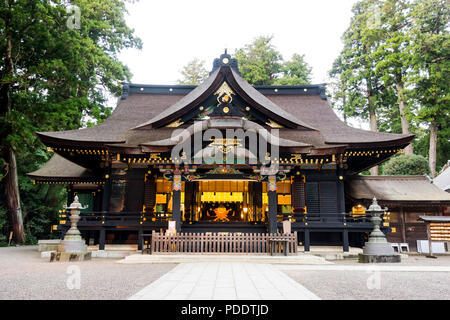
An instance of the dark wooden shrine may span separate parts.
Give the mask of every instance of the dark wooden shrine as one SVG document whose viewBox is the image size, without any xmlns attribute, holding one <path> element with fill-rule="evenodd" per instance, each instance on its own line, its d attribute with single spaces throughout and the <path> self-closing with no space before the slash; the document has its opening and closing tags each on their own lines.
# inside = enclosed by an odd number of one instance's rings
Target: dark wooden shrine
<svg viewBox="0 0 450 320">
<path fill-rule="evenodd" d="M 122 97 L 112 115 L 103 123 L 93 127 L 69 131 L 36 133 L 55 155 L 45 166 L 29 175 L 36 183 L 57 183 L 66 185 L 70 203 L 75 194 L 90 208 L 82 213 L 78 225 L 85 238 L 100 244 L 100 250 L 107 243 L 137 243 L 138 235 L 168 228 L 168 221 L 176 221 L 176 230 L 186 232 L 229 232 L 274 233 L 281 230 L 282 221 L 289 220 L 307 250 L 310 244 L 342 244 L 347 251 L 350 244 L 362 245 L 365 234 L 373 228 L 364 216 L 352 214 L 346 209 L 345 182 L 350 177 L 382 162 L 399 152 L 411 142 L 413 135 L 379 133 L 352 128 L 343 123 L 335 114 L 328 103 L 324 85 L 282 86 L 251 86 L 240 76 L 236 60 L 226 53 L 214 62 L 209 78 L 198 86 L 179 86 L 124 84 Z M 64 232 L 68 229 L 68 220 L 65 213 L 61 213 L 58 229 Z"/>
</svg>

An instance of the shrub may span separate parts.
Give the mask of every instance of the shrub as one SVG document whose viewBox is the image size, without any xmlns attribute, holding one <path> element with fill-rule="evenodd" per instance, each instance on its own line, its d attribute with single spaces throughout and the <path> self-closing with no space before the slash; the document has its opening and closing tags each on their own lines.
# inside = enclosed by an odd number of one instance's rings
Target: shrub
<svg viewBox="0 0 450 320">
<path fill-rule="evenodd" d="M 424 156 L 418 155 L 413 154 L 411 155 L 400 155 L 392 158 L 387 162 L 383 165 L 383 175 L 420 175 L 429 174 L 430 171 L 428 161 Z"/>
</svg>

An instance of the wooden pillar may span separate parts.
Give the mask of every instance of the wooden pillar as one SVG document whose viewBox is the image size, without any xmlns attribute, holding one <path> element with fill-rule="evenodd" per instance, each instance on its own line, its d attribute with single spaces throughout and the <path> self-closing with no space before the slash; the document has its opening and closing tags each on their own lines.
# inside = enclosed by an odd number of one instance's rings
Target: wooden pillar
<svg viewBox="0 0 450 320">
<path fill-rule="evenodd" d="M 344 213 L 346 212 L 345 203 L 345 199 L 344 180 L 344 174 L 343 169 L 338 169 L 337 174 L 338 174 L 337 191 L 337 205 L 338 213 Z"/>
<path fill-rule="evenodd" d="M 181 174 L 174 174 L 173 180 L 173 184 L 172 215 L 172 220 L 176 222 L 176 228 L 177 232 L 181 232 L 181 184 L 182 186 L 181 179 Z"/>
<path fill-rule="evenodd" d="M 278 207 L 277 201 L 276 180 L 276 176 L 269 176 L 268 189 L 268 204 L 269 212 L 268 216 L 269 228 L 269 233 L 277 233 L 277 205 Z"/>
<path fill-rule="evenodd" d="M 404 209 L 403 207 L 400 207 L 398 212 L 399 216 L 400 227 L 401 237 L 401 241 L 402 243 L 406 243 L 406 218 L 405 214 Z"/>
<path fill-rule="evenodd" d="M 73 185 L 68 185 L 67 188 L 67 204 L 69 205 L 73 202 L 74 198 L 74 196 Z"/>
<path fill-rule="evenodd" d="M 344 230 L 343 233 L 343 251 L 345 252 L 349 252 L 349 241 L 348 230 Z"/>
<path fill-rule="evenodd" d="M 430 222 L 425 222 L 426 224 L 427 232 L 427 236 L 429 249 L 429 253 L 428 257 L 433 257 L 432 244 L 431 230 L 430 226 Z"/>
<path fill-rule="evenodd" d="M 143 232 L 142 228 L 139 228 L 138 233 L 138 250 L 142 250 L 143 246 L 143 240 L 142 236 Z"/>
<path fill-rule="evenodd" d="M 305 252 L 309 252 L 310 250 L 310 231 L 307 229 L 305 229 L 304 234 L 304 248 Z"/>
<path fill-rule="evenodd" d="M 105 182 L 102 196 L 102 205 L 101 210 L 104 211 L 109 211 L 109 207 L 112 189 L 112 184 L 111 171 L 109 168 L 105 174 Z"/>
<path fill-rule="evenodd" d="M 99 245 L 99 250 L 104 250 L 105 248 L 106 235 L 106 231 L 103 227 L 101 230 L 100 228 Z"/>
<path fill-rule="evenodd" d="M 193 209 L 194 200 L 195 186 L 195 182 L 190 182 L 186 181 L 185 184 L 185 196 L 184 207 L 185 213 L 184 217 L 185 217 L 184 221 L 192 221 L 193 219 L 192 215 Z"/>
</svg>

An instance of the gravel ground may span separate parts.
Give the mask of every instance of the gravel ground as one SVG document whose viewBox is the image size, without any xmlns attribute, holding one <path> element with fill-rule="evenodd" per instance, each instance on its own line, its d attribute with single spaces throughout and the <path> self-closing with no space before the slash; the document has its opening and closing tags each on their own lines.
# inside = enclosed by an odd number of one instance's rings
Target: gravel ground
<svg viewBox="0 0 450 320">
<path fill-rule="evenodd" d="M 0 299 L 43 299 L 47 300 L 58 299 L 127 299 L 172 269 L 176 264 L 116 264 L 117 259 L 94 259 L 90 261 L 71 263 L 52 263 L 40 258 L 40 254 L 35 246 L 0 248 Z M 370 273 L 363 271 L 311 271 L 287 270 L 283 272 L 323 299 L 357 299 L 441 299 L 450 300 L 450 272 L 411 272 L 383 271 L 378 274 Z M 379 264 L 385 266 L 450 266 L 450 256 L 442 256 L 437 259 L 431 259 L 420 256 L 411 256 L 398 264 Z M 67 272 L 79 268 L 81 282 L 80 289 L 68 289 L 67 281 L 74 275 Z M 337 265 L 362 266 L 355 260 L 332 261 Z"/>
<path fill-rule="evenodd" d="M 409 255 L 407 259 L 402 259 L 401 263 L 383 263 L 378 265 L 401 266 L 450 266 L 450 255 L 444 255 L 440 256 L 436 259 L 431 258 L 427 258 L 422 255 Z M 337 260 L 331 261 L 338 265 L 365 265 L 363 264 L 359 264 L 356 259 L 347 259 L 343 260 Z"/>
<path fill-rule="evenodd" d="M 330 300 L 415 300 L 419 299 L 446 300 L 450 300 L 450 278 L 449 273 L 439 272 L 380 272 L 379 276 L 380 282 L 380 287 L 374 286 L 376 282 L 369 278 L 374 275 L 366 272 L 356 271 L 285 271 L 286 274 L 323 299 Z M 369 289 L 368 282 L 369 284 L 372 289 Z"/>
<path fill-rule="evenodd" d="M 116 263 L 117 259 L 95 259 L 83 262 L 51 263 L 41 258 L 36 246 L 27 246 L 25 247 L 16 247 L 0 248 L 0 300 L 13 299 L 43 299 L 47 300 L 60 299 L 78 300 L 83 299 L 126 299 L 151 283 L 172 269 L 176 264 L 165 264 L 125 265 Z M 80 289 L 68 289 L 67 280 L 75 273 L 66 273 L 71 270 L 77 272 L 72 266 L 78 266 L 80 273 Z"/>
<path fill-rule="evenodd" d="M 443 300 L 450 300 L 450 273 L 446 272 L 406 272 L 382 271 L 376 274 L 372 271 L 312 271 L 286 270 L 285 273 L 305 287 L 323 299 L 332 300 L 414 300 L 422 299 Z M 450 266 L 450 256 L 441 256 L 436 259 L 432 259 L 421 256 L 410 256 L 400 263 L 386 264 L 360 264 L 355 260 L 343 260 L 333 261 L 336 265 L 359 266 L 446 266 Z"/>
</svg>

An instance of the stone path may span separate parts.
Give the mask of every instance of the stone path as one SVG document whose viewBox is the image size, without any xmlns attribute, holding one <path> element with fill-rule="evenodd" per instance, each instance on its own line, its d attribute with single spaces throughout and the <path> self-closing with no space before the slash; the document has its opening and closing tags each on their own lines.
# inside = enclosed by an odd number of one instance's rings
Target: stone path
<svg viewBox="0 0 450 320">
<path fill-rule="evenodd" d="M 182 263 L 160 278 L 128 299 L 135 300 L 212 300 L 236 300 L 240 299 L 257 300 L 316 300 L 321 299 L 269 263 L 263 264 L 240 262 L 205 262 L 201 263 Z"/>
</svg>

